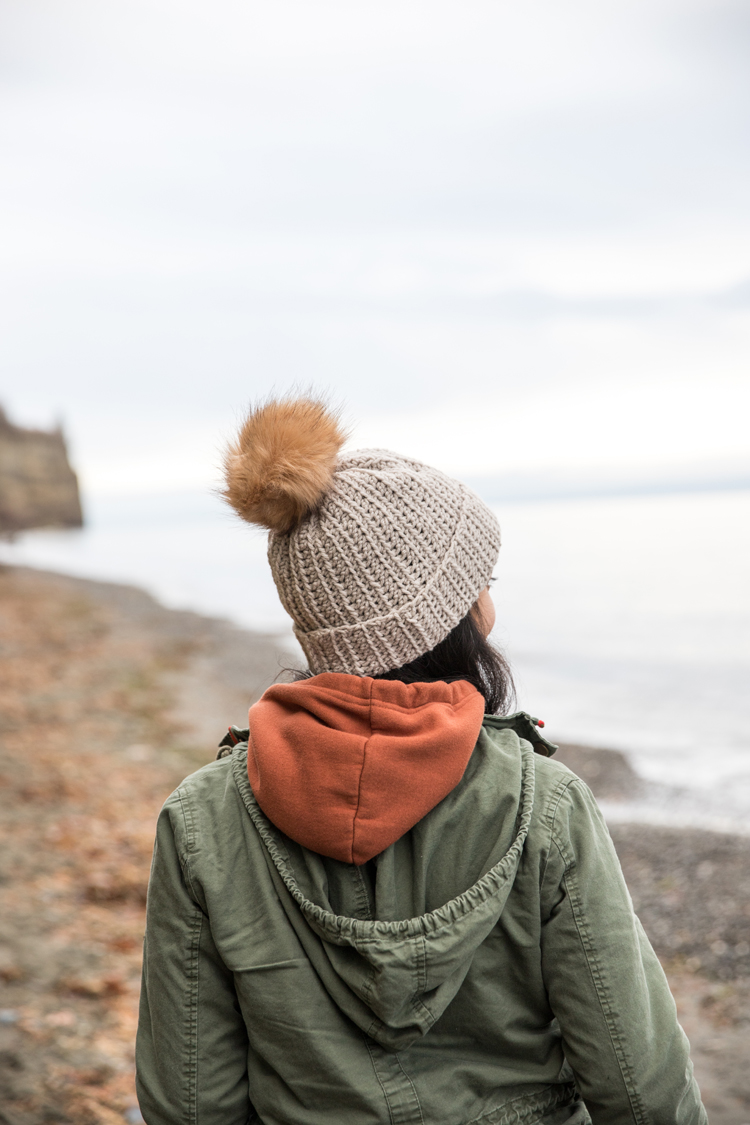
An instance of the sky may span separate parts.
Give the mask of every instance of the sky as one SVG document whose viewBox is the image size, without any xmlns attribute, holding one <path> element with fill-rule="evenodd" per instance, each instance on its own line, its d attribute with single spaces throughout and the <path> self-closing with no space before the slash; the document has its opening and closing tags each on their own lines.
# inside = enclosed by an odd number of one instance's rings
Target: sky
<svg viewBox="0 0 750 1125">
<path fill-rule="evenodd" d="M 355 445 L 389 447 L 462 475 L 728 473 L 750 468 L 750 0 L 525 0 L 264 0 L 0 0 L 0 403 L 23 425 L 63 422 L 85 492 L 103 495 L 204 488 L 215 478 L 222 446 L 249 403 L 272 392 L 311 388 L 342 405 Z"/>
</svg>

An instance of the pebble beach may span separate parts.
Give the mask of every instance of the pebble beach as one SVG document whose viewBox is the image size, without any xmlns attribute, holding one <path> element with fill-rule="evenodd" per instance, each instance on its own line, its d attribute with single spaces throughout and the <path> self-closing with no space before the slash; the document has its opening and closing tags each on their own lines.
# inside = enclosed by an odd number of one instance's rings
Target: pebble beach
<svg viewBox="0 0 750 1125">
<path fill-rule="evenodd" d="M 244 724 L 247 708 L 292 660 L 274 636 L 249 632 L 217 619 L 165 608 L 139 589 L 10 566 L 0 568 L 0 1113 L 1 1125 L 119 1125 L 141 1121 L 134 1092 L 133 1054 L 146 891 L 156 815 L 162 803 L 181 778 L 215 757 L 217 743 L 230 723 Z M 587 746 L 561 745 L 558 756 L 589 784 L 605 810 L 636 908 L 667 973 L 683 1025 L 691 1041 L 695 1066 L 712 1125 L 750 1125 L 750 836 L 627 820 L 622 810 L 649 799 L 648 786 L 620 752 Z M 547 715 L 549 736 L 554 739 L 554 716 Z"/>
</svg>

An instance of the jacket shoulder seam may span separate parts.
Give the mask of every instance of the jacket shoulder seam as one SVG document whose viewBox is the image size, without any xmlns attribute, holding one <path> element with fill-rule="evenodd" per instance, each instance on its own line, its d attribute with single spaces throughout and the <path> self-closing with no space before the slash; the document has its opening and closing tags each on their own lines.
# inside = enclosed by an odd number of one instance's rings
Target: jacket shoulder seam
<svg viewBox="0 0 750 1125">
<path fill-rule="evenodd" d="M 576 779 L 572 776 L 561 778 L 553 790 L 542 817 L 549 831 L 549 846 L 540 877 L 540 891 L 545 879 L 553 842 L 562 856 L 567 871 L 568 859 L 556 836 L 556 819 L 560 804 L 569 789 Z"/>
<path fill-rule="evenodd" d="M 186 882 L 192 898 L 196 900 L 195 888 L 193 884 L 190 855 L 195 849 L 195 822 L 189 796 L 181 786 L 176 793 L 179 803 L 182 816 L 184 832 L 184 848 L 179 849 L 178 853 Z"/>
<path fill-rule="evenodd" d="M 570 790 L 577 790 L 586 786 L 576 775 L 572 775 L 562 780 L 560 791 L 554 804 L 554 809 L 548 810 L 550 829 L 551 840 L 555 843 L 560 854 L 566 866 L 566 871 L 576 862 L 560 836 L 557 821 L 557 816 L 563 797 L 567 795 Z"/>
</svg>

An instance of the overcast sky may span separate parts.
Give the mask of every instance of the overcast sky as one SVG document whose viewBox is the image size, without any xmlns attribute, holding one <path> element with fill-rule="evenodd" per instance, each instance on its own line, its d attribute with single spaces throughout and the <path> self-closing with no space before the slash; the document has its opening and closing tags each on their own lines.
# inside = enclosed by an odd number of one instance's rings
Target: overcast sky
<svg viewBox="0 0 750 1125">
<path fill-rule="evenodd" d="M 0 0 L 0 400 L 21 423 L 45 424 L 62 416 L 85 487 L 102 493 L 191 487 L 212 479 L 219 445 L 248 401 L 273 389 L 312 385 L 345 404 L 355 443 L 389 446 L 461 473 L 510 473 L 538 468 L 639 468 L 750 459 L 750 2 L 714 0 L 428 0 Z"/>
</svg>

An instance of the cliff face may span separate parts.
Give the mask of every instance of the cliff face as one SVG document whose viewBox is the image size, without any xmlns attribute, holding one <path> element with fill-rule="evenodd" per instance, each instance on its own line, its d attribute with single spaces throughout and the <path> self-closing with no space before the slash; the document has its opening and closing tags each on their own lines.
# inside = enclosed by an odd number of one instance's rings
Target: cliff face
<svg viewBox="0 0 750 1125">
<path fill-rule="evenodd" d="M 50 432 L 23 429 L 10 423 L 0 407 L 0 534 L 41 527 L 81 527 L 83 522 L 77 479 L 69 464 L 63 435 L 59 430 Z"/>
</svg>

